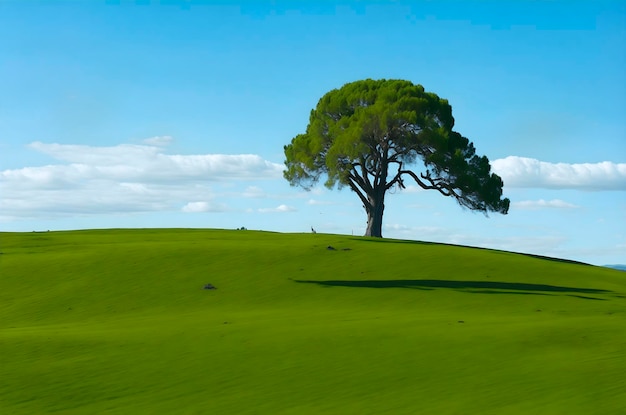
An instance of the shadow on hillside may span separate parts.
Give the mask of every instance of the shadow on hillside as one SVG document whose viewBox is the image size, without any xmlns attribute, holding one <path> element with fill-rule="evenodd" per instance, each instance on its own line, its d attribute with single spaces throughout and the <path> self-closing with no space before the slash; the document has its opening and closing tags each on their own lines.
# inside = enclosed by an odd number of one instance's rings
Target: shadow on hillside
<svg viewBox="0 0 626 415">
<path fill-rule="evenodd" d="M 580 265 L 593 266 L 593 265 L 583 262 L 572 260 L 545 256 L 541 255 L 501 250 L 467 245 L 463 245 L 438 242 L 433 242 L 413 240 L 387 239 L 383 238 L 361 237 L 354 237 L 351 239 L 361 241 L 379 243 L 411 244 L 422 245 L 435 245 L 468 248 L 474 249 L 508 253 L 525 256 L 537 259 L 563 263 Z"/>
<path fill-rule="evenodd" d="M 517 283 L 507 282 L 485 281 L 428 280 L 359 280 L 355 281 L 345 280 L 328 280 L 324 281 L 308 280 L 293 280 L 298 283 L 315 284 L 328 287 L 382 288 L 404 288 L 424 290 L 431 290 L 439 288 L 445 288 L 458 290 L 471 293 L 492 294 L 549 295 L 554 295 L 552 293 L 567 293 L 575 297 L 594 300 L 604 300 L 602 299 L 572 294 L 601 294 L 610 293 L 611 291 L 597 289 L 569 287 L 540 284 Z"/>
</svg>

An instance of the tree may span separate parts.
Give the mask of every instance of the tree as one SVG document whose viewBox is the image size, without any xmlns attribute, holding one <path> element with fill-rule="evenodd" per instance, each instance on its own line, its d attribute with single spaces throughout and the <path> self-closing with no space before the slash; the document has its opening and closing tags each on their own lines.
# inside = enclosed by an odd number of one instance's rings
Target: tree
<svg viewBox="0 0 626 415">
<path fill-rule="evenodd" d="M 422 189 L 436 190 L 444 196 L 452 197 L 463 207 L 474 211 L 508 213 L 510 200 L 502 197 L 503 182 L 500 177 L 492 172 L 488 157 L 476 155 L 473 143 L 453 129 L 454 123 L 451 106 L 434 93 L 425 92 L 423 87 L 404 80 L 377 80 L 368 79 L 347 84 L 324 95 L 311 113 L 306 132 L 295 137 L 284 148 L 286 158 L 284 176 L 292 186 L 300 186 L 308 190 L 325 174 L 327 178 L 325 185 L 329 188 L 347 186 L 358 195 L 367 214 L 366 236 L 381 237 L 385 194 L 394 187 L 405 189 L 405 178 L 413 179 Z M 424 163 L 424 170 L 417 173 L 409 168 L 419 159 Z"/>
</svg>

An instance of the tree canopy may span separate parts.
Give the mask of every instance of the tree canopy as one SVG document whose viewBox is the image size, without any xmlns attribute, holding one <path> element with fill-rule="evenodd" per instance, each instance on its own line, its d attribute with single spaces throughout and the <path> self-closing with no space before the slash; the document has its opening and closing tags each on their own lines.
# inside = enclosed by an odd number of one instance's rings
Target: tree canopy
<svg viewBox="0 0 626 415">
<path fill-rule="evenodd" d="M 346 84 L 325 94 L 311 112 L 306 132 L 295 137 L 284 148 L 286 158 L 284 176 L 291 185 L 309 189 L 325 174 L 325 185 L 330 188 L 347 186 L 359 196 L 368 216 L 367 236 L 382 237 L 382 223 L 385 193 L 393 187 L 405 188 L 405 179 L 412 180 L 423 189 L 435 190 L 444 196 L 453 198 L 463 207 L 476 211 L 507 214 L 510 200 L 502 197 L 503 182 L 499 176 L 492 172 L 488 157 L 477 155 L 473 143 L 453 129 L 454 121 L 452 109 L 447 100 L 425 91 L 423 87 L 404 80 L 377 80 L 367 79 Z M 420 160 L 424 168 L 418 171 L 411 169 Z"/>
</svg>

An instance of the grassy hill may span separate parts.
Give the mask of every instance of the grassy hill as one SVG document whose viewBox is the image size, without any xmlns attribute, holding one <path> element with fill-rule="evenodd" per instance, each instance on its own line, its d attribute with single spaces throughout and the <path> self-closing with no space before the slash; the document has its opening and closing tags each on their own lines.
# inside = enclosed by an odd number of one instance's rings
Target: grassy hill
<svg viewBox="0 0 626 415">
<path fill-rule="evenodd" d="M 160 229 L 156 230 L 105 230 L 38 233 L 0 233 L 0 413 L 5 414 L 487 414 L 620 414 L 626 407 L 626 280 L 623 272 L 605 268 L 491 250 L 437 244 L 317 234 L 280 234 L 246 231 Z M 208 282 L 218 289 L 202 289 Z"/>
</svg>

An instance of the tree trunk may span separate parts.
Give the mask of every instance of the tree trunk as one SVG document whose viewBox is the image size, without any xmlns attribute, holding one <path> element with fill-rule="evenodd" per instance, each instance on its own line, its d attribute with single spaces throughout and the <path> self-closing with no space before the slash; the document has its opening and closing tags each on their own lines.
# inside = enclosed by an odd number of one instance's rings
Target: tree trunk
<svg viewBox="0 0 626 415">
<path fill-rule="evenodd" d="M 374 197 L 370 196 L 368 198 L 370 206 L 366 206 L 366 210 L 368 218 L 367 223 L 367 227 L 366 231 L 365 236 L 376 237 L 382 238 L 382 224 L 384 208 L 384 193 L 378 197 Z"/>
</svg>

